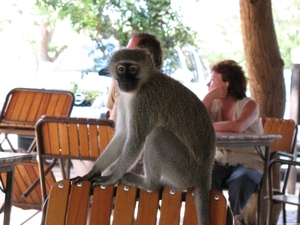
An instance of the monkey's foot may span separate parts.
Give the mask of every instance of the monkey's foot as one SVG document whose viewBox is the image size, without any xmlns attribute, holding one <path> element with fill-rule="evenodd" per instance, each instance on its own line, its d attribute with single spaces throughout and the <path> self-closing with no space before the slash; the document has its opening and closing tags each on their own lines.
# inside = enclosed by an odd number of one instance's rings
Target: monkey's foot
<svg viewBox="0 0 300 225">
<path fill-rule="evenodd" d="M 85 176 L 81 177 L 82 176 L 78 176 L 70 179 L 73 185 L 73 182 L 75 184 L 83 181 L 86 180 Z"/>
<path fill-rule="evenodd" d="M 82 176 L 78 176 L 74 178 L 72 178 L 70 179 L 72 183 L 76 184 L 76 183 L 84 181 L 89 181 L 94 182 L 95 179 L 97 179 L 95 178 L 99 176 L 100 178 L 101 174 L 102 173 L 89 173 L 85 175 L 81 177 Z"/>
<path fill-rule="evenodd" d="M 93 178 L 94 186 L 103 185 L 113 185 L 119 182 L 121 180 L 115 177 L 116 176 L 109 175 L 107 176 L 95 177 Z"/>
</svg>

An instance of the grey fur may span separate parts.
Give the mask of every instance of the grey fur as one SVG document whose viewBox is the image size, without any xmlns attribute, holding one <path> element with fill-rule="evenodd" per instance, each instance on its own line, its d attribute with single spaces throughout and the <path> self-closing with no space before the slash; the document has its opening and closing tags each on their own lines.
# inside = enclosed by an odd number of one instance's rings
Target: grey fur
<svg viewBox="0 0 300 225">
<path fill-rule="evenodd" d="M 98 158 L 90 172 L 82 178 L 106 185 L 114 184 L 120 181 L 131 185 L 135 185 L 145 189 L 152 190 L 156 189 L 163 185 L 168 185 L 178 189 L 185 189 L 194 187 L 195 198 L 198 216 L 199 224 L 204 225 L 209 225 L 209 194 L 211 183 L 211 176 L 215 153 L 215 133 L 209 116 L 203 103 L 188 89 L 178 82 L 154 68 L 151 56 L 143 49 L 124 49 L 118 51 L 112 56 L 109 66 L 110 74 L 119 83 L 120 93 L 118 103 L 115 135 L 102 155 Z M 145 176 L 138 175 L 128 172 L 136 163 L 143 153 Z M 111 175 L 101 177 L 101 173 L 107 168 L 116 161 L 115 168 Z M 128 72 L 129 67 L 138 70 L 131 73 Z M 124 72 L 120 72 L 123 68 Z"/>
</svg>

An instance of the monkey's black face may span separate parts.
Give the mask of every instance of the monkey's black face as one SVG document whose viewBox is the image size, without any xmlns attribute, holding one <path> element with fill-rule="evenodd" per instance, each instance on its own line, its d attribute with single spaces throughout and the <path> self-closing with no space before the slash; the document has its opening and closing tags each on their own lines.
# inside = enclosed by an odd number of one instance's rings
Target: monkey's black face
<svg viewBox="0 0 300 225">
<path fill-rule="evenodd" d="M 134 90 L 137 86 L 139 78 L 137 77 L 139 72 L 139 68 L 136 64 L 128 63 L 118 63 L 116 67 L 117 79 L 116 79 L 119 85 L 119 88 L 123 91 L 128 92 Z"/>
</svg>

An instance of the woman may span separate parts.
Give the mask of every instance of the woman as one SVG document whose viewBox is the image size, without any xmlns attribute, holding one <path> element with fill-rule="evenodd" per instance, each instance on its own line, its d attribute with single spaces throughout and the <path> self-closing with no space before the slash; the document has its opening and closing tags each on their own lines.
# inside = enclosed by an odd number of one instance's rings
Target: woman
<svg viewBox="0 0 300 225">
<path fill-rule="evenodd" d="M 260 117 L 259 107 L 257 103 L 246 95 L 247 80 L 242 68 L 234 60 L 224 60 L 211 66 L 211 81 L 207 84 L 209 91 L 203 101 L 211 117 L 215 131 L 232 132 L 240 132 L 258 134 L 263 134 L 263 129 Z M 216 152 L 215 161 L 212 178 L 212 189 L 216 189 L 221 191 L 224 187 L 228 188 L 229 200 L 231 208 L 235 216 L 235 224 L 240 224 L 237 218 L 253 193 L 259 190 L 263 169 L 263 161 L 256 151 L 254 147 L 235 148 L 218 148 Z"/>
</svg>

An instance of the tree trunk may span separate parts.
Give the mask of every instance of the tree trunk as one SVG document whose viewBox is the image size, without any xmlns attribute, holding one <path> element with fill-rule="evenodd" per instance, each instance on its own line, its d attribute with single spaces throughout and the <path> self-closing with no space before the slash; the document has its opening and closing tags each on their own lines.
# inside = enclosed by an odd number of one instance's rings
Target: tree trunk
<svg viewBox="0 0 300 225">
<path fill-rule="evenodd" d="M 55 51 L 55 55 L 52 57 L 49 56 L 49 45 L 52 39 L 53 34 L 54 32 L 54 28 L 52 27 L 50 22 L 45 22 L 41 24 L 41 30 L 38 48 L 38 58 L 37 67 L 39 70 L 41 63 L 46 62 L 54 62 L 58 57 L 67 47 L 67 45 L 65 45 L 61 47 Z"/>
<path fill-rule="evenodd" d="M 276 117 L 283 117 L 285 108 L 285 90 L 283 74 L 283 61 L 281 58 L 278 45 L 274 26 L 272 13 L 271 0 L 240 0 L 240 12 L 242 32 L 243 42 L 250 87 L 251 96 L 258 102 L 261 112 L 261 116 Z"/>
<path fill-rule="evenodd" d="M 240 0 L 240 12 L 242 32 L 243 42 L 250 87 L 251 96 L 258 102 L 260 109 L 261 116 L 276 117 L 283 117 L 285 108 L 285 88 L 283 74 L 283 61 L 281 58 L 278 45 L 274 26 L 272 13 L 271 0 Z M 247 205 L 242 212 L 241 217 L 244 220 L 245 224 L 255 224 L 255 216 L 257 209 L 257 195 L 254 194 Z M 278 207 L 274 207 L 274 215 L 271 224 L 276 224 L 280 211 L 280 206 Z M 280 179 L 274 179 L 274 187 L 280 185 Z M 279 175 L 274 177 L 280 177 L 279 168 L 275 172 Z"/>
<path fill-rule="evenodd" d="M 51 58 L 48 55 L 48 50 L 49 44 L 52 38 L 53 33 L 53 29 L 50 26 L 50 22 L 46 22 L 41 25 L 41 35 L 39 45 L 39 50 L 38 48 L 39 54 L 39 61 L 42 62 L 52 62 Z"/>
</svg>

